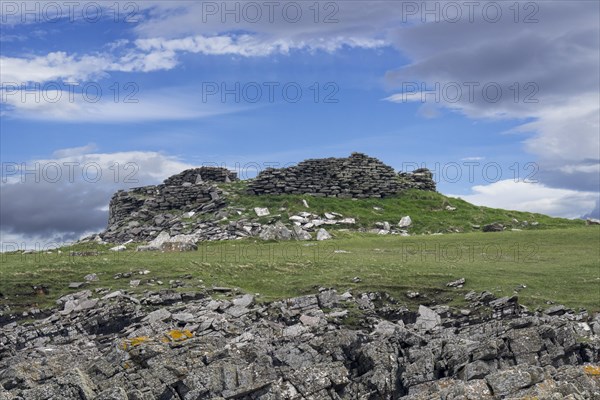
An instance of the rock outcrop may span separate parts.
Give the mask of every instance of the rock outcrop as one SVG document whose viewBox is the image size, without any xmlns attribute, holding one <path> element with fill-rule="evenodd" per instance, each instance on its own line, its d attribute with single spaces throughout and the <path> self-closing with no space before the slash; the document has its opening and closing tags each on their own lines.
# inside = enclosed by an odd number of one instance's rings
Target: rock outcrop
<svg viewBox="0 0 600 400">
<path fill-rule="evenodd" d="M 348 158 L 331 158 L 306 160 L 295 166 L 278 169 L 270 168 L 261 172 L 249 185 L 249 193 L 257 195 L 272 194 L 308 194 L 313 196 L 328 197 L 357 198 L 393 196 L 406 189 L 435 190 L 435 183 L 429 170 L 420 169 L 410 173 L 397 174 L 393 168 L 376 159 L 360 153 L 354 153 Z"/>
<path fill-rule="evenodd" d="M 65 296 L 58 301 L 58 309 L 46 319 L 22 324 L 13 323 L 3 326 L 0 332 L 0 400 L 60 400 L 242 399 L 397 399 L 418 400 L 441 399 L 600 399 L 600 318 L 591 319 L 585 313 L 563 312 L 551 315 L 533 315 L 524 311 L 514 298 L 495 299 L 489 294 L 470 294 L 472 308 L 468 312 L 442 307 L 420 307 L 418 312 L 410 311 L 385 294 L 369 293 L 354 295 L 324 288 L 316 294 L 270 303 L 258 303 L 253 295 L 237 295 L 229 288 L 214 288 L 221 299 L 211 298 L 209 292 L 197 289 L 185 292 L 168 291 L 148 292 L 140 298 L 124 292 L 99 291 L 101 298 L 94 298 L 89 290 Z M 495 318 L 479 312 L 478 304 L 490 308 Z"/>
</svg>

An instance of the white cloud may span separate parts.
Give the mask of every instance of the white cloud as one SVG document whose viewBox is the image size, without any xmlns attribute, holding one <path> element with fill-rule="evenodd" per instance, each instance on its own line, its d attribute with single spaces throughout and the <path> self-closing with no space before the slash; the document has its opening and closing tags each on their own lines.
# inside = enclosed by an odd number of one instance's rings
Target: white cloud
<svg viewBox="0 0 600 400">
<path fill-rule="evenodd" d="M 84 146 L 70 148 L 60 149 L 53 152 L 53 156 L 56 158 L 64 158 L 73 156 L 77 156 L 91 153 L 97 150 L 97 146 L 93 143 L 90 143 Z"/>
<path fill-rule="evenodd" d="M 411 60 L 409 64 L 387 74 L 387 83 L 403 93 L 390 94 L 385 100 L 398 103 L 421 102 L 447 108 L 473 119 L 496 119 L 522 121 L 520 125 L 509 133 L 525 134 L 524 149 L 537 157 L 543 182 L 552 186 L 585 190 L 598 189 L 598 173 L 589 172 L 591 162 L 600 165 L 600 75 L 599 31 L 600 5 L 585 1 L 573 1 L 567 9 L 559 3 L 549 2 L 537 3 L 536 23 L 514 23 L 510 9 L 504 8 L 507 17 L 496 23 L 487 23 L 478 13 L 473 23 L 463 20 L 457 23 L 421 23 L 397 29 L 393 35 L 393 41 L 396 47 Z M 500 88 L 502 96 L 494 100 L 494 89 L 486 99 L 482 89 L 486 84 Z M 452 90 L 444 96 L 443 87 L 451 89 L 455 83 L 460 87 L 462 96 L 455 102 Z M 469 81 L 478 85 L 470 97 Z M 437 99 L 430 91 L 437 83 L 442 88 L 435 91 Z M 567 171 L 575 169 L 582 171 L 575 177 Z M 426 82 L 425 91 L 419 86 Z M 416 82 L 418 87 L 410 87 Z"/>
<path fill-rule="evenodd" d="M 573 218 L 578 218 L 587 213 L 595 207 L 598 197 L 598 193 L 551 188 L 539 183 L 516 182 L 512 180 L 502 180 L 491 184 L 472 187 L 472 194 L 464 195 L 447 195 L 453 197 L 459 197 L 473 204 L 495 208 L 540 213 L 556 217 Z"/>
<path fill-rule="evenodd" d="M 42 90 L 35 92 L 26 92 L 19 90 L 0 90 L 3 106 L 10 108 L 2 113 L 4 117 L 51 121 L 70 122 L 121 123 L 147 121 L 176 120 L 194 119 L 233 112 L 242 108 L 205 102 L 198 96 L 193 95 L 191 91 L 182 93 L 183 89 L 172 88 L 169 94 L 165 90 L 136 94 L 130 99 L 138 102 L 125 102 L 124 96 L 115 102 L 114 94 L 107 90 L 96 100 L 96 93 L 92 92 L 89 98 L 70 90 Z"/>
<path fill-rule="evenodd" d="M 113 193 L 120 189 L 159 183 L 169 176 L 180 172 L 192 166 L 174 157 L 155 152 L 137 151 L 109 153 L 93 152 L 93 144 L 74 148 L 56 150 L 53 158 L 33 160 L 26 163 L 27 174 L 20 172 L 21 163 L 13 163 L 3 159 L 5 166 L 12 163 L 17 169 L 3 168 L 0 203 L 0 217 L 2 224 L 0 231 L 1 241 L 5 244 L 9 242 L 33 244 L 31 243 L 66 242 L 75 240 L 92 232 L 98 232 L 106 227 L 108 213 L 107 206 Z"/>
</svg>

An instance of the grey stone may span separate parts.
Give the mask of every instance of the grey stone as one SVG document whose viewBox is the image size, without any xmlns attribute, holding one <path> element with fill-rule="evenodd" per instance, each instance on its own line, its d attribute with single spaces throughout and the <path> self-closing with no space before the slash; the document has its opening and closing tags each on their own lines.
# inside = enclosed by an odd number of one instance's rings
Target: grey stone
<svg viewBox="0 0 600 400">
<path fill-rule="evenodd" d="M 320 228 L 317 233 L 316 239 L 319 241 L 328 240 L 332 238 L 332 237 L 324 228 Z"/>
<path fill-rule="evenodd" d="M 415 325 L 417 329 L 425 331 L 431 330 L 437 328 L 441 323 L 441 317 L 434 311 L 427 307 L 420 305 L 418 311 L 419 315 Z"/>
<path fill-rule="evenodd" d="M 409 227 L 412 223 L 410 216 L 405 216 L 401 218 L 398 224 L 399 229 L 400 228 L 404 228 Z"/>
</svg>

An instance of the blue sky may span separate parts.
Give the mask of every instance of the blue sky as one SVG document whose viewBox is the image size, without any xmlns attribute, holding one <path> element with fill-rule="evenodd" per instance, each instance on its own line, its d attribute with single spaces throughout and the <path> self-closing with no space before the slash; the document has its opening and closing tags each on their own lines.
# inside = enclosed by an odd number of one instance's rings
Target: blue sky
<svg viewBox="0 0 600 400">
<path fill-rule="evenodd" d="M 503 17 L 493 22 L 478 9 L 471 22 L 466 14 L 452 22 L 443 14 L 428 16 L 400 2 L 320 2 L 319 21 L 315 23 L 310 3 L 297 2 L 304 16 L 293 24 L 276 11 L 272 22 L 265 18 L 253 23 L 242 13 L 239 22 L 221 13 L 205 14 L 217 2 L 120 2 L 121 16 L 115 23 L 113 9 L 102 9 L 103 17 L 91 24 L 94 15 L 83 1 L 70 19 L 65 4 L 57 1 L 64 18 L 48 18 L 41 2 L 27 2 L 30 12 L 23 21 L 23 2 L 1 2 L 0 79 L 2 85 L 0 155 L 3 165 L 2 234 L 12 239 L 28 236 L 69 238 L 102 228 L 106 202 L 115 188 L 132 186 L 120 181 L 42 183 L 14 182 L 21 175 L 8 168 L 17 163 L 32 165 L 69 160 L 100 162 L 107 178 L 111 164 L 136 163 L 138 183 L 156 183 L 187 166 L 215 163 L 232 168 L 250 166 L 283 165 L 313 157 L 347 156 L 354 151 L 369 153 L 399 170 L 423 164 L 435 171 L 439 190 L 484 205 L 541 212 L 574 218 L 597 209 L 600 141 L 598 129 L 598 2 L 537 3 L 537 9 L 526 9 L 538 22 L 532 22 L 502 6 Z M 30 215 L 28 208 L 62 209 L 65 198 L 81 211 L 80 223 L 58 228 L 52 217 L 19 229 L 16 214 Z M 431 90 L 437 84 L 449 90 L 437 102 L 432 94 L 423 97 L 408 86 L 414 82 Z M 15 198 L 48 192 L 43 203 L 15 204 Z M 98 102 L 85 101 L 80 88 L 102 88 Z M 497 102 L 485 98 L 480 87 L 500 88 L 503 95 Z M 282 87 L 302 89 L 299 101 L 286 100 Z M 221 98 L 222 85 L 231 89 L 239 85 L 240 102 L 231 94 Z M 64 196 L 61 204 L 47 204 L 70 190 L 81 194 Z M 475 82 L 474 99 L 468 99 L 466 82 Z M 124 103 L 124 96 L 133 90 L 137 104 Z M 136 22 L 123 22 L 124 11 L 132 11 Z M 332 12 L 337 22 L 323 23 L 324 14 Z M 251 101 L 256 87 L 263 89 L 258 101 Z M 463 94 L 457 101 L 452 91 L 458 84 Z M 42 88 L 40 101 L 35 102 L 36 88 Z M 272 102 L 268 95 L 268 85 L 274 87 Z M 463 176 L 453 180 L 457 165 Z M 522 182 L 533 171 L 535 181 Z M 31 91 L 23 98 L 22 86 Z M 291 2 L 275 2 L 282 8 Z M 502 174 L 494 178 L 497 165 Z M 525 102 L 528 93 L 535 102 Z M 113 98 L 118 86 L 120 98 Z"/>
</svg>

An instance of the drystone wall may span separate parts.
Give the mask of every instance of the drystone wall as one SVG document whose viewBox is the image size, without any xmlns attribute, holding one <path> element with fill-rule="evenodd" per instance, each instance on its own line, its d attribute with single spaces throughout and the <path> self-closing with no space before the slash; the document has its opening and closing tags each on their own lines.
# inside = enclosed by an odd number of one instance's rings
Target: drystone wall
<svg viewBox="0 0 600 400">
<path fill-rule="evenodd" d="M 238 180 L 237 173 L 226 168 L 214 167 L 201 167 L 186 170 L 180 173 L 167 178 L 164 182 L 164 185 L 179 186 L 185 183 L 197 184 L 198 183 L 208 182 L 223 183 Z"/>
<path fill-rule="evenodd" d="M 184 171 L 165 180 L 163 184 L 136 188 L 126 191 L 121 190 L 114 195 L 110 201 L 108 229 L 99 235 L 103 239 L 110 242 L 123 242 L 129 240 L 151 240 L 162 230 L 168 229 L 171 234 L 188 233 L 181 220 L 186 217 L 185 212 L 189 216 L 217 211 L 225 206 L 225 201 L 220 190 L 209 182 L 224 182 L 238 179 L 235 173 L 223 168 L 210 168 L 204 167 Z M 197 180 L 199 173 L 202 178 Z"/>
<path fill-rule="evenodd" d="M 435 183 L 429 170 L 423 169 L 417 170 L 412 173 L 397 174 L 393 168 L 384 164 L 379 160 L 361 153 L 353 153 L 349 158 L 336 158 L 312 159 L 301 162 L 295 166 L 279 169 L 270 168 L 263 171 L 249 184 L 249 193 L 254 195 L 275 194 L 308 194 L 320 197 L 363 198 L 392 196 L 403 190 L 412 188 L 435 191 Z"/>
</svg>

